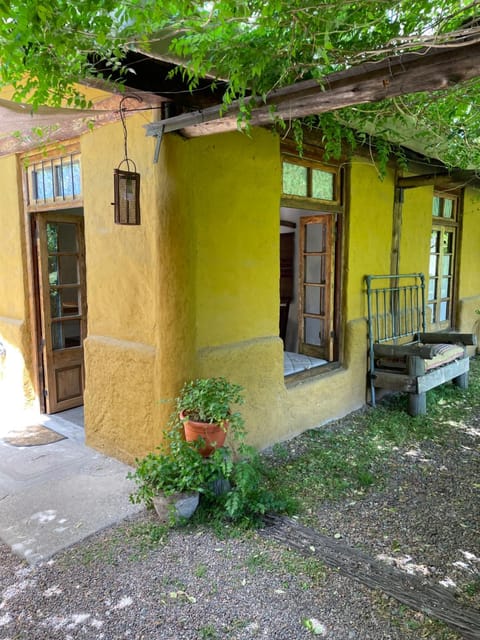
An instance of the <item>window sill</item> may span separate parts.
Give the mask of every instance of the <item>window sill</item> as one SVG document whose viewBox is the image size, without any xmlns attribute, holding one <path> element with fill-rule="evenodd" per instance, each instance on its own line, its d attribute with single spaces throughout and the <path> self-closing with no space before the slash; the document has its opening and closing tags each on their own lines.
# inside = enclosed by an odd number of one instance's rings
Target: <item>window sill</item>
<svg viewBox="0 0 480 640">
<path fill-rule="evenodd" d="M 285 386 L 289 389 L 295 386 L 313 378 L 318 378 L 332 372 L 337 371 L 343 368 L 340 362 L 329 362 L 329 363 L 316 367 L 300 372 L 288 375 L 284 377 Z"/>
</svg>

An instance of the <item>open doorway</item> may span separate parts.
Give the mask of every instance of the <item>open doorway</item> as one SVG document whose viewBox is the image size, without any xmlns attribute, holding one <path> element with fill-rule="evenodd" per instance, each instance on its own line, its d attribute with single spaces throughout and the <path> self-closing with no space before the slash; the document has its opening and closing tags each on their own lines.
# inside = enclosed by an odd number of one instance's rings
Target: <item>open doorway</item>
<svg viewBox="0 0 480 640">
<path fill-rule="evenodd" d="M 43 411 L 50 414 L 81 406 L 83 402 L 84 378 L 84 364 L 83 341 L 86 336 L 87 314 L 83 212 L 80 208 L 65 211 L 36 213 L 32 218 L 34 244 L 33 249 L 33 270 L 34 274 L 38 347 L 39 380 Z"/>
</svg>

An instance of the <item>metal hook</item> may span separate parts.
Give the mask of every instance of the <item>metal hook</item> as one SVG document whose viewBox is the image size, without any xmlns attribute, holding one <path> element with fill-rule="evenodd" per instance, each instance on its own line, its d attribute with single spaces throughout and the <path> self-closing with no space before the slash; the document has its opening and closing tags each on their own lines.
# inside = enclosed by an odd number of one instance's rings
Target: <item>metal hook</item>
<svg viewBox="0 0 480 640">
<path fill-rule="evenodd" d="M 130 94 L 125 96 L 120 100 L 119 107 L 119 111 L 123 130 L 124 140 L 124 161 L 126 161 L 128 166 L 129 159 L 128 158 L 128 134 L 126 125 L 125 114 L 126 110 L 124 106 L 124 102 L 128 99 L 134 99 L 139 102 L 143 102 L 142 98 L 136 94 Z"/>
</svg>

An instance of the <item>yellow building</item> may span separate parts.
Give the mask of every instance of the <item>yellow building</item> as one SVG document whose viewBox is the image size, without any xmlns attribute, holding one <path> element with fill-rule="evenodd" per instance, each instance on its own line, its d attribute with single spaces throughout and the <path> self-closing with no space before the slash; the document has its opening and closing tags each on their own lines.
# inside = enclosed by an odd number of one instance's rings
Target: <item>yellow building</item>
<svg viewBox="0 0 480 640">
<path fill-rule="evenodd" d="M 0 158 L 2 191 L 0 249 L 0 398 L 3 414 L 32 408 L 54 413 L 84 403 L 86 440 L 93 447 L 129 462 L 157 446 L 172 409 L 172 400 L 186 379 L 222 375 L 246 388 L 244 412 L 249 442 L 261 448 L 344 415 L 366 404 L 367 381 L 366 274 L 424 272 L 429 279 L 428 303 L 434 328 L 479 331 L 475 309 L 480 307 L 480 185 L 437 182 L 431 178 L 407 180 L 429 172 L 413 162 L 404 175 L 393 162 L 382 180 L 372 159 L 361 154 L 337 162 L 325 159 L 320 145 L 310 140 L 302 157 L 269 129 L 254 128 L 249 135 L 233 132 L 187 139 L 176 133 L 165 134 L 155 163 L 156 140 L 147 136 L 145 126 L 155 121 L 156 109 L 137 109 L 132 101 L 122 127 L 118 98 L 94 93 L 104 112 L 97 125 L 65 128 L 62 143 L 38 144 L 31 140 L 3 146 Z M 114 218 L 114 174 L 124 157 L 127 130 L 128 154 L 140 176 L 140 224 L 118 224 Z"/>
</svg>

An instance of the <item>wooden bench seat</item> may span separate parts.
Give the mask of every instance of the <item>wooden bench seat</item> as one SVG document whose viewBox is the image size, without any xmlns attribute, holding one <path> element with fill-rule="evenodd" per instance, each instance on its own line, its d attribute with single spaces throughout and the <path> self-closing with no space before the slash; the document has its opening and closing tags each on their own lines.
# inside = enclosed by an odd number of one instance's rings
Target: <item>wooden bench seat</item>
<svg viewBox="0 0 480 640">
<path fill-rule="evenodd" d="M 366 276 L 368 309 L 369 367 L 368 374 L 371 404 L 375 406 L 377 388 L 395 391 L 403 391 L 409 394 L 409 414 L 414 415 L 426 414 L 426 391 L 451 380 L 462 389 L 468 387 L 469 358 L 465 346 L 476 344 L 476 335 L 453 332 L 426 332 L 425 305 L 425 287 L 423 274 L 403 274 L 399 275 Z"/>
</svg>

